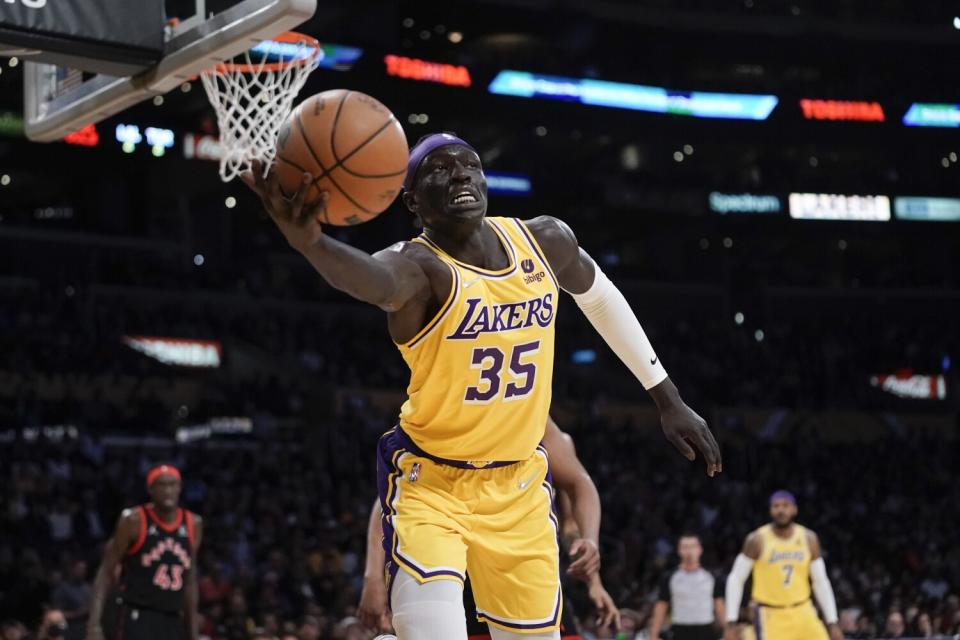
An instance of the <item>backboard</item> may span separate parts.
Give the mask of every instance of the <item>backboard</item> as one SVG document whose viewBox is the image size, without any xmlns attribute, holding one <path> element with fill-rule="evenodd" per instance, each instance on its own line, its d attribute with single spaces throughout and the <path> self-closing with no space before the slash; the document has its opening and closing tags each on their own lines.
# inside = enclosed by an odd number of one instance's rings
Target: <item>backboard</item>
<svg viewBox="0 0 960 640">
<path fill-rule="evenodd" d="M 156 26 L 163 35 L 162 53 L 157 61 L 130 75 L 83 72 L 80 67 L 86 62 L 76 58 L 76 68 L 72 68 L 70 56 L 57 53 L 53 63 L 30 61 L 30 56 L 24 57 L 24 116 L 26 136 L 31 140 L 46 142 L 55 141 L 89 124 L 98 122 L 148 98 L 165 93 L 196 76 L 202 71 L 233 58 L 264 40 L 294 28 L 311 17 L 316 9 L 316 0 L 243 0 L 216 15 L 206 16 L 204 0 L 196 0 L 196 15 L 184 21 Z"/>
</svg>

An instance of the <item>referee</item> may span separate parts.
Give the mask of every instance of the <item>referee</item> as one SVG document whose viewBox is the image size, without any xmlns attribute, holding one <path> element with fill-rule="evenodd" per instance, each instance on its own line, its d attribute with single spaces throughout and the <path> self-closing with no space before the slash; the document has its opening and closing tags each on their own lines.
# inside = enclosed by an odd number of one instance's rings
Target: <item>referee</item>
<svg viewBox="0 0 960 640">
<path fill-rule="evenodd" d="M 652 640 L 660 638 L 660 631 L 669 608 L 671 612 L 671 639 L 676 640 L 717 640 L 724 616 L 724 588 L 722 583 L 700 565 L 703 550 L 699 537 L 694 534 L 684 534 L 678 541 L 678 554 L 681 563 L 675 570 L 664 575 L 659 588 L 658 598 L 650 621 L 649 636 Z"/>
</svg>

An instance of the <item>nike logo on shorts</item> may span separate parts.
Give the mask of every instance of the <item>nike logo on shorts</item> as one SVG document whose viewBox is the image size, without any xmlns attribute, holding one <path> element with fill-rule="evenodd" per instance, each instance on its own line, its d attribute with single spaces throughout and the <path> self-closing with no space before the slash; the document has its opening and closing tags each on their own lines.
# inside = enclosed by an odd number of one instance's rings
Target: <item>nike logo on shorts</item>
<svg viewBox="0 0 960 640">
<path fill-rule="evenodd" d="M 650 360 L 650 364 L 653 365 L 654 365 L 657 363 L 658 359 L 658 357 L 656 356 Z"/>
<path fill-rule="evenodd" d="M 518 487 L 520 490 L 524 490 L 532 481 L 534 479 L 535 475 L 527 479 L 528 480 L 518 482 Z"/>
</svg>

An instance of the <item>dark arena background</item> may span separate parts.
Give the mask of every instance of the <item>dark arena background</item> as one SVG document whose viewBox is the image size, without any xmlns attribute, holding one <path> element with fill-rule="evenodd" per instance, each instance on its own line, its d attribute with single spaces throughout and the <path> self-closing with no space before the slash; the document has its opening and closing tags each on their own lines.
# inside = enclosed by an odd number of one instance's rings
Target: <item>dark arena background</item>
<svg viewBox="0 0 960 640">
<path fill-rule="evenodd" d="M 655 404 L 565 293 L 558 313 L 552 417 L 571 437 L 602 498 L 601 575 L 621 614 L 620 630 L 598 625 L 584 584 L 571 579 L 564 586 L 584 639 L 647 640 L 661 582 L 675 567 L 677 538 L 693 531 L 704 547 L 703 564 L 722 586 L 748 533 L 768 521 L 768 496 L 788 488 L 799 503 L 798 521 L 818 532 L 845 638 L 956 637 L 960 632 L 960 135 L 960 4 L 937 0 L 485 0 L 402 2 L 327 0 L 296 30 L 319 39 L 325 56 L 296 99 L 341 87 L 373 95 L 397 115 L 411 144 L 427 132 L 454 131 L 478 149 L 488 179 L 491 215 L 528 219 L 545 213 L 563 219 L 628 300 L 685 400 L 707 420 L 723 451 L 723 472 L 711 479 L 664 441 Z M 181 505 L 203 517 L 203 543 L 196 558 L 201 636 L 212 639 L 361 640 L 378 635 L 358 620 L 369 510 L 376 496 L 376 441 L 396 420 L 410 373 L 387 334 L 383 313 L 332 288 L 285 241 L 255 195 L 239 181 L 220 182 L 217 120 L 198 77 L 178 82 L 55 142 L 29 141 L 23 77 L 30 57 L 54 44 L 9 38 L 16 11 L 45 11 L 61 0 L 8 0 L 0 8 L 0 210 L 0 639 L 87 637 L 94 576 L 122 510 L 148 501 L 143 479 L 156 463 L 175 465 L 182 474 Z M 422 231 L 399 198 L 382 216 L 360 226 L 323 228 L 326 234 L 370 253 Z M 87 74 L 133 75 L 167 54 L 139 42 L 112 58 L 133 68 L 83 67 Z M 192 15 L 195 3 L 169 1 L 154 23 L 159 44 L 165 18 Z M 747 590 L 738 633 L 755 638 Z M 238 3 L 206 0 L 207 14 Z M 660 637 L 672 638 L 668 615 Z"/>
</svg>

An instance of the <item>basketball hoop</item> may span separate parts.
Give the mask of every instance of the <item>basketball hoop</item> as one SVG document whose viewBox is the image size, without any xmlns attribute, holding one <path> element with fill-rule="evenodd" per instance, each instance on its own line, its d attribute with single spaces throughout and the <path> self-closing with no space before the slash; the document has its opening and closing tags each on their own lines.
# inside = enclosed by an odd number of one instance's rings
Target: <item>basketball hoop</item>
<svg viewBox="0 0 960 640">
<path fill-rule="evenodd" d="M 219 173 L 224 182 L 230 181 L 243 171 L 249 169 L 253 160 L 261 160 L 265 173 L 274 162 L 275 146 L 279 129 L 291 111 L 293 102 L 311 72 L 316 69 L 324 52 L 316 39 L 294 32 L 287 32 L 270 40 L 266 40 L 242 54 L 233 62 L 222 63 L 202 73 L 201 78 L 209 99 L 216 112 L 222 150 Z"/>
</svg>

